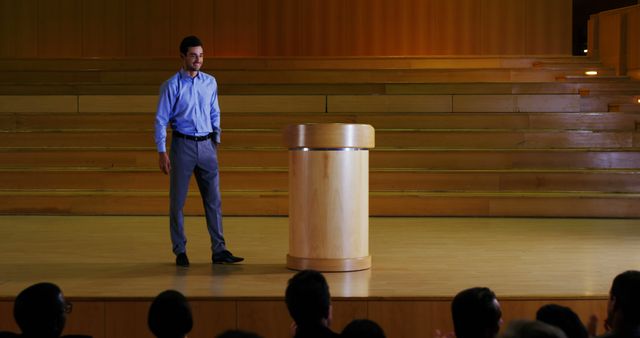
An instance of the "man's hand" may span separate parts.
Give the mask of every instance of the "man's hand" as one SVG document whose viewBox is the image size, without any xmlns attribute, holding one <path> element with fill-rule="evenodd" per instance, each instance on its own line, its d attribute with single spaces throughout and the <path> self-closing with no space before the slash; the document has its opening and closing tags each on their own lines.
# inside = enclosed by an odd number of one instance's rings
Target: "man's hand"
<svg viewBox="0 0 640 338">
<path fill-rule="evenodd" d="M 169 157 L 166 152 L 160 152 L 158 153 L 159 157 L 159 166 L 160 170 L 166 175 L 169 174 L 169 173 L 171 169 L 171 165 Z"/>
</svg>

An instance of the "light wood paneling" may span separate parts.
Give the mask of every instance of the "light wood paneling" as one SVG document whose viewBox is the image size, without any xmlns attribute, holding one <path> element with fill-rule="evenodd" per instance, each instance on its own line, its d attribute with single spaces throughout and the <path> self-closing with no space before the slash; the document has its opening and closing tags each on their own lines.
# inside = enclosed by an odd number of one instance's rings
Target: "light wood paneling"
<svg viewBox="0 0 640 338">
<path fill-rule="evenodd" d="M 282 113 L 295 112 L 324 112 L 326 108 L 326 101 L 325 96 L 315 95 L 294 95 L 290 96 L 284 95 L 253 95 L 249 96 L 237 95 L 229 95 L 219 97 L 220 108 L 222 112 L 235 112 L 239 113 L 246 112 L 271 112 L 275 113 L 278 112 Z"/>
<path fill-rule="evenodd" d="M 358 112 L 452 112 L 452 95 L 386 95 L 376 96 L 354 95 L 331 95 L 327 97 L 327 111 L 332 113 L 335 112 L 347 112 L 351 113 Z"/>
<path fill-rule="evenodd" d="M 525 0 L 526 6 L 525 12 L 527 15 L 525 19 L 526 23 L 525 34 L 525 53 L 534 55 L 541 54 L 556 54 L 571 55 L 572 25 L 572 0 Z"/>
<path fill-rule="evenodd" d="M 124 6 L 125 0 L 84 0 L 82 3 L 82 57 L 125 57 L 125 15 Z"/>
<path fill-rule="evenodd" d="M 18 58 L 31 57 L 36 57 L 38 54 L 38 16 L 34 14 L 38 12 L 38 0 L 24 0 L 20 1 L 8 0 L 2 0 L 0 3 L 0 57 Z"/>
<path fill-rule="evenodd" d="M 95 113 L 99 112 L 106 113 L 155 113 L 158 101 L 158 96 L 147 95 L 125 96 L 119 95 L 115 96 L 109 95 L 88 95 L 84 96 L 79 96 L 78 99 L 79 112 L 84 113 Z M 153 116 L 149 115 L 150 123 L 152 123 Z"/>
<path fill-rule="evenodd" d="M 640 6 L 635 6 L 627 12 L 627 39 L 626 43 L 627 49 L 627 61 L 628 63 L 626 68 L 630 74 L 637 74 L 640 70 Z"/>
<path fill-rule="evenodd" d="M 615 14 L 599 15 L 599 31 L 600 35 L 599 39 L 600 45 L 600 58 L 604 65 L 620 69 L 620 55 L 622 49 L 621 40 L 621 17 L 619 13 Z"/>
<path fill-rule="evenodd" d="M 301 45 L 300 43 L 302 22 L 301 21 L 301 2 L 296 0 L 271 0 L 259 2 L 259 11 L 260 11 L 258 36 L 259 48 L 259 55 L 270 56 L 301 55 Z"/>
<path fill-rule="evenodd" d="M 78 112 L 77 96 L 0 96 L 0 112 L 16 112 L 20 113 L 37 112 Z"/>
<path fill-rule="evenodd" d="M 146 57 L 150 56 L 167 57 L 175 57 L 180 43 L 180 38 L 176 39 L 174 32 L 171 25 L 173 15 L 172 10 L 172 0 L 125 0 L 125 45 L 126 55 L 132 57 Z M 189 26 L 189 22 L 185 22 L 185 26 Z"/>
</svg>

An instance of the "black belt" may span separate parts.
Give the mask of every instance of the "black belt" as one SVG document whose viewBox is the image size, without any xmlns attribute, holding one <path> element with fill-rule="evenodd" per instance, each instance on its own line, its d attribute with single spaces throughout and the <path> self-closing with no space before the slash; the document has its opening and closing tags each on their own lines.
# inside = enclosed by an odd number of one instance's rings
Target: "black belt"
<svg viewBox="0 0 640 338">
<path fill-rule="evenodd" d="M 215 133 L 211 133 L 207 135 L 201 136 L 196 136 L 186 135 L 176 131 L 172 131 L 174 132 L 172 133 L 174 137 L 184 138 L 185 139 L 195 141 L 204 141 L 212 138 Z"/>
</svg>

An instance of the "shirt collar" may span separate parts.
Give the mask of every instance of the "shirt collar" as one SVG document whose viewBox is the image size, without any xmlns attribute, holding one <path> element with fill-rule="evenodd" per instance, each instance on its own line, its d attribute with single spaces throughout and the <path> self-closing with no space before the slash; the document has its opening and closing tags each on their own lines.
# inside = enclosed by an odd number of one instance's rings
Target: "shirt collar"
<svg viewBox="0 0 640 338">
<path fill-rule="evenodd" d="M 179 72 L 182 79 L 192 79 L 190 75 L 188 73 L 184 68 L 181 68 Z M 199 70 L 197 74 L 193 79 L 195 80 L 196 78 L 200 78 L 200 72 Z"/>
</svg>

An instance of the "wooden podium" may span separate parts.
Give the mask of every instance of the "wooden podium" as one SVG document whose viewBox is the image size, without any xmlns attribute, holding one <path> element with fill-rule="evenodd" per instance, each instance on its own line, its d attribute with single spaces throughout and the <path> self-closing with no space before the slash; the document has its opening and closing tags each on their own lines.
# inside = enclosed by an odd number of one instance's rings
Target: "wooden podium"
<svg viewBox="0 0 640 338">
<path fill-rule="evenodd" d="M 369 173 L 369 149 L 375 146 L 375 131 L 371 125 L 329 123 L 331 124 L 310 124 L 290 125 L 285 130 L 285 141 L 289 151 L 289 252 L 287 256 L 287 267 L 294 270 L 311 269 L 322 271 L 351 271 L 369 269 L 371 265 L 371 258 L 369 254 Z"/>
</svg>

